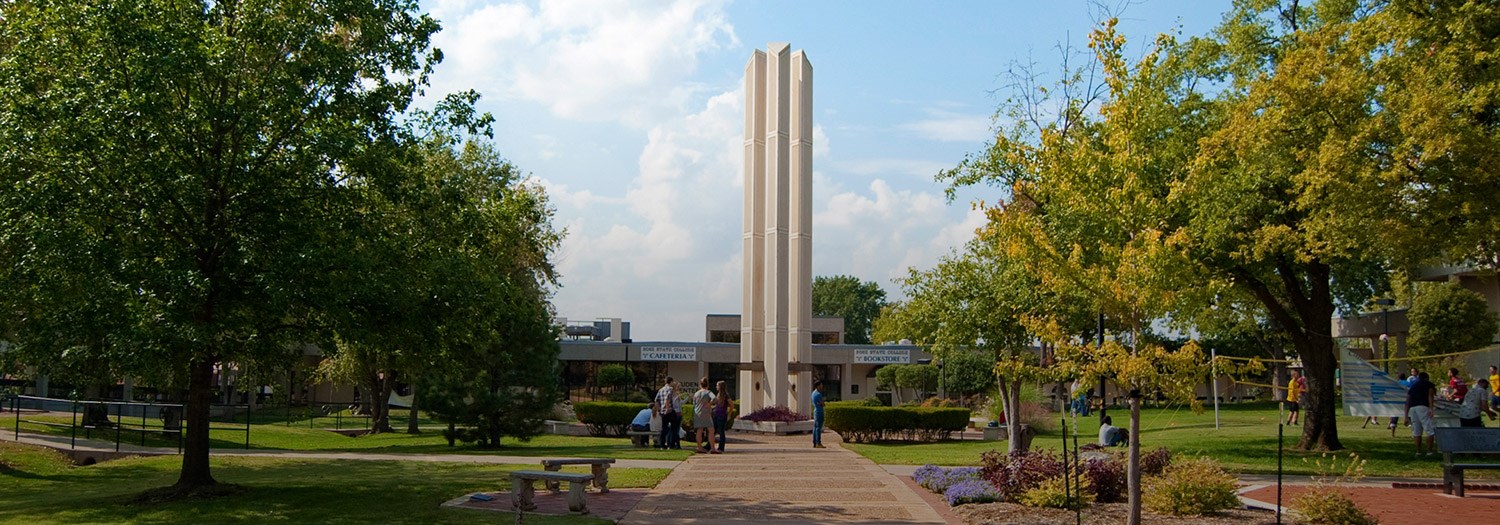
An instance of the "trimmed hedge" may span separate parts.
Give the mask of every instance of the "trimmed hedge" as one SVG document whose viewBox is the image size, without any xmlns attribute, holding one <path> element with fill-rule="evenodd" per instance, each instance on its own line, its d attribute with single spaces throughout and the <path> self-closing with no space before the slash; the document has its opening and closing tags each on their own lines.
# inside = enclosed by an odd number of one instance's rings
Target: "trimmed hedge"
<svg viewBox="0 0 1500 525">
<path fill-rule="evenodd" d="M 579 421 L 586 425 L 591 435 L 598 436 L 625 436 L 631 422 L 640 410 L 648 408 L 649 404 L 618 402 L 579 402 L 573 404 L 573 410 Z"/>
<path fill-rule="evenodd" d="M 838 405 L 825 406 L 825 426 L 837 432 L 846 440 L 854 442 L 867 442 L 893 440 L 918 441 L 935 441 L 949 439 L 953 432 L 960 431 L 967 427 L 971 412 L 965 408 L 893 407 L 881 407 Z"/>
</svg>

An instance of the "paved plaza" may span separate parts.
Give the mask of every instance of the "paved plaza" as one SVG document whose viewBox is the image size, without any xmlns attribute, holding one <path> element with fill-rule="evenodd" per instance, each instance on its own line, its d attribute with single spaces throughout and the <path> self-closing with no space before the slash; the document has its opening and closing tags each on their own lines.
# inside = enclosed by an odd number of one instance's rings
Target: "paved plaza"
<svg viewBox="0 0 1500 525">
<path fill-rule="evenodd" d="M 682 463 L 619 523 L 623 524 L 762 523 L 919 523 L 939 524 L 947 522 L 907 485 L 868 459 L 842 448 L 835 433 L 825 433 L 826 449 L 811 449 L 809 436 L 768 436 L 736 434 L 726 455 L 696 455 Z"/>
</svg>

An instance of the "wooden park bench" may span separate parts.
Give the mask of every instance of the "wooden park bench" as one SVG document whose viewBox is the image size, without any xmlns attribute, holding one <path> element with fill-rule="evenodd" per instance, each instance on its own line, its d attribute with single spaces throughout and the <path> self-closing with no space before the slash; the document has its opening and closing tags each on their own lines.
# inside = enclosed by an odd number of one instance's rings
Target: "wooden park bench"
<svg viewBox="0 0 1500 525">
<path fill-rule="evenodd" d="M 1435 439 L 1439 449 L 1443 454 L 1443 469 L 1444 493 L 1464 497 L 1464 470 L 1500 470 L 1500 459 L 1486 463 L 1480 462 L 1454 463 L 1453 454 L 1500 455 L 1500 428 L 1450 428 L 1436 428 Z"/>
<path fill-rule="evenodd" d="M 608 493 L 608 469 L 616 460 L 612 458 L 578 458 L 574 459 L 545 459 L 541 461 L 545 471 L 558 472 L 565 465 L 591 465 L 593 485 L 602 493 Z M 558 481 L 548 481 L 546 485 L 551 492 L 559 492 Z"/>
<path fill-rule="evenodd" d="M 511 472 L 510 476 L 513 508 L 525 511 L 535 510 L 537 507 L 534 501 L 534 481 L 543 480 L 551 487 L 562 481 L 569 481 L 569 490 L 567 498 L 569 511 L 587 514 L 588 510 L 585 501 L 585 488 L 587 483 L 595 478 L 591 474 L 525 470 Z"/>
<path fill-rule="evenodd" d="M 659 435 L 659 432 L 629 430 L 626 435 L 630 437 L 633 444 L 638 448 L 645 448 L 649 447 L 651 441 L 654 437 Z"/>
</svg>

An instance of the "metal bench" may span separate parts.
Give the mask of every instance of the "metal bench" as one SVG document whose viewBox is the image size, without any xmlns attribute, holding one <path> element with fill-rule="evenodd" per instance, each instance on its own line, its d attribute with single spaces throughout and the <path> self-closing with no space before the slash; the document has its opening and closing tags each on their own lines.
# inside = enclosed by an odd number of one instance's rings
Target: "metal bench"
<svg viewBox="0 0 1500 525">
<path fill-rule="evenodd" d="M 576 458 L 574 459 L 545 459 L 540 462 L 545 470 L 551 472 L 559 472 L 564 465 L 591 465 L 593 485 L 602 493 L 608 493 L 608 469 L 616 460 L 612 458 Z M 548 481 L 546 485 L 551 492 L 559 492 L 558 481 Z"/>
<path fill-rule="evenodd" d="M 627 432 L 627 436 L 629 436 L 633 444 L 638 448 L 648 448 L 651 440 L 657 436 L 659 436 L 659 432 L 647 431 L 638 431 L 632 430 Z"/>
<path fill-rule="evenodd" d="M 1458 463 L 1453 462 L 1453 454 L 1500 455 L 1500 428 L 1437 428 L 1435 435 L 1436 444 L 1443 455 L 1443 469 L 1444 493 L 1464 497 L 1464 470 L 1500 470 L 1500 460 L 1487 463 L 1478 462 Z"/>
<path fill-rule="evenodd" d="M 587 483 L 595 478 L 590 474 L 527 470 L 525 471 L 512 471 L 510 475 L 513 508 L 525 511 L 535 510 L 537 507 L 534 501 L 534 482 L 540 479 L 553 486 L 562 481 L 569 481 L 569 490 L 567 498 L 569 511 L 588 514 L 585 498 L 585 488 Z"/>
</svg>

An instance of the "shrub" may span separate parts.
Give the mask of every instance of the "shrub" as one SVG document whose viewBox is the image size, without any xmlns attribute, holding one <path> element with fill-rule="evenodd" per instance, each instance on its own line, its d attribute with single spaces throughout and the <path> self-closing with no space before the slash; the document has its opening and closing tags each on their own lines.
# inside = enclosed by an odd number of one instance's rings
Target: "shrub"
<svg viewBox="0 0 1500 525">
<path fill-rule="evenodd" d="M 970 503 L 989 503 L 1002 501 L 1000 494 L 996 491 L 994 486 L 983 480 L 975 479 L 958 482 L 948 487 L 944 492 L 944 496 L 949 505 L 954 506 Z"/>
<path fill-rule="evenodd" d="M 1127 486 L 1127 474 L 1124 464 L 1118 458 L 1112 457 L 1089 459 L 1083 465 L 1083 476 L 1091 487 L 1096 501 L 1103 503 L 1121 502 Z"/>
<path fill-rule="evenodd" d="M 944 494 L 949 487 L 957 483 L 968 480 L 981 480 L 979 468 L 972 467 L 944 468 L 929 464 L 917 469 L 913 475 L 913 480 L 923 487 L 935 493 Z"/>
<path fill-rule="evenodd" d="M 958 403 L 950 399 L 935 396 L 929 398 L 922 402 L 920 406 L 930 408 L 946 408 L 958 406 Z"/>
<path fill-rule="evenodd" d="M 1073 510 L 1087 506 L 1085 494 L 1089 488 L 1087 482 L 1083 482 L 1081 487 L 1077 486 L 1069 487 L 1069 480 L 1060 476 L 1045 480 L 1035 487 L 1024 492 L 1017 498 L 1017 502 L 1030 507 L 1053 508 Z"/>
<path fill-rule="evenodd" d="M 1051 451 L 1041 451 L 1019 452 L 1009 454 L 993 451 L 982 454 L 983 466 L 981 470 L 981 477 L 992 484 L 1005 501 L 1016 501 L 1020 495 L 1038 486 L 1044 481 L 1061 476 L 1065 466 Z"/>
<path fill-rule="evenodd" d="M 739 418 L 750 421 L 763 422 L 773 421 L 780 422 L 790 422 L 803 421 L 813 419 L 810 417 L 793 411 L 782 405 L 774 405 L 765 407 L 745 415 Z M 685 405 L 684 410 L 688 408 Z"/>
<path fill-rule="evenodd" d="M 619 390 L 630 386 L 635 383 L 635 378 L 633 370 L 621 364 L 613 363 L 600 366 L 597 372 L 596 379 L 597 384 L 613 390 Z"/>
<path fill-rule="evenodd" d="M 1158 475 L 1165 471 L 1171 462 L 1171 456 L 1169 451 L 1164 447 L 1160 447 L 1140 456 L 1139 465 L 1142 475 Z"/>
<path fill-rule="evenodd" d="M 1144 503 L 1147 508 L 1158 513 L 1178 516 L 1210 514 L 1240 506 L 1236 490 L 1236 478 L 1228 474 L 1213 461 L 1207 458 L 1201 458 L 1172 465 L 1161 474 L 1148 480 L 1144 492 Z"/>
<path fill-rule="evenodd" d="M 587 426 L 591 435 L 598 436 L 625 436 L 629 425 L 639 411 L 650 406 L 645 404 L 617 402 L 580 402 L 573 405 L 573 410 L 579 421 Z"/>
<path fill-rule="evenodd" d="M 888 440 L 929 441 L 948 439 L 953 432 L 960 431 L 968 426 L 970 410 L 961 408 L 886 407 L 836 405 L 826 407 L 826 425 L 850 442 L 867 442 Z"/>
<path fill-rule="evenodd" d="M 1376 525 L 1377 521 L 1342 493 L 1330 487 L 1321 486 L 1308 489 L 1291 500 L 1290 507 L 1297 515 L 1300 522 L 1321 525 Z"/>
</svg>

